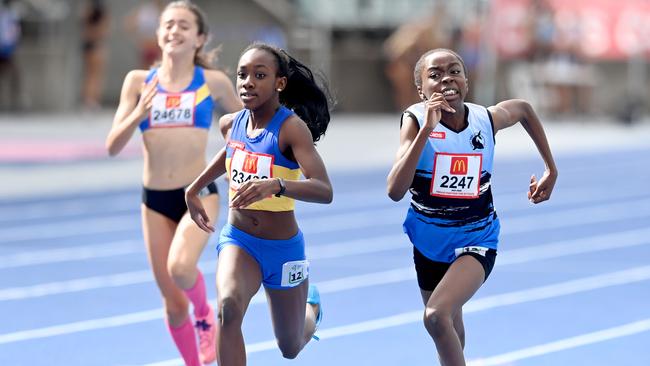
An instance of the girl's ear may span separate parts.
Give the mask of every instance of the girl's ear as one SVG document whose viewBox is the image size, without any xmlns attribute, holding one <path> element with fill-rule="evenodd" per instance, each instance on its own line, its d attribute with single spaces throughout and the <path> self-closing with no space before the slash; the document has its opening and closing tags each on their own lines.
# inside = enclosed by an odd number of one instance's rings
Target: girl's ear
<svg viewBox="0 0 650 366">
<path fill-rule="evenodd" d="M 275 89 L 279 92 L 283 91 L 286 87 L 287 83 L 287 77 L 280 77 L 276 79 L 276 82 Z"/>
<path fill-rule="evenodd" d="M 205 34 L 202 34 L 197 37 L 198 42 L 195 46 L 196 49 L 199 49 L 205 45 L 206 41 L 207 38 Z"/>
<path fill-rule="evenodd" d="M 426 101 L 427 99 L 425 95 L 423 93 L 420 87 L 418 87 L 417 90 L 418 94 L 423 101 Z"/>
</svg>

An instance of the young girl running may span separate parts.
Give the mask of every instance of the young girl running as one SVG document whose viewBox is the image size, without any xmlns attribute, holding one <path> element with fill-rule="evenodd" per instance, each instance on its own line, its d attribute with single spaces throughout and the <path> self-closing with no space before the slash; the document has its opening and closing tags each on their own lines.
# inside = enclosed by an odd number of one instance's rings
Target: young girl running
<svg viewBox="0 0 650 366">
<path fill-rule="evenodd" d="M 219 366 L 246 365 L 246 354 L 241 325 L 251 299 L 263 283 L 266 292 L 278 345 L 284 357 L 294 359 L 313 335 L 322 315 L 318 290 L 308 284 L 309 264 L 305 256 L 305 243 L 294 214 L 295 200 L 323 203 L 331 203 L 333 192 L 324 164 L 313 145 L 325 132 L 330 120 L 327 89 L 318 86 L 310 70 L 284 51 L 268 45 L 256 43 L 248 47 L 240 58 L 237 71 L 237 88 L 245 110 L 222 117 L 220 123 L 223 130 L 229 130 L 226 147 L 218 153 L 209 165 L 186 191 L 186 201 L 192 217 L 199 227 L 208 232 L 215 231 L 198 195 L 200 191 L 216 178 L 226 173 L 229 180 L 229 223 L 222 229 L 218 246 L 217 284 L 219 328 Z"/>
<path fill-rule="evenodd" d="M 412 193 L 411 203 L 403 227 L 413 245 L 415 268 L 423 302 L 425 306 L 424 325 L 435 343 L 442 366 L 465 365 L 463 349 L 465 343 L 462 307 L 482 285 L 489 275 L 495 263 L 500 225 L 492 201 L 491 183 L 492 167 L 496 132 L 520 122 L 526 130 L 539 151 L 546 169 L 539 181 L 532 175 L 527 196 L 535 205 L 550 198 L 558 173 L 542 125 L 530 104 L 522 100 L 506 100 L 488 108 L 464 101 L 468 91 L 467 73 L 464 62 L 458 54 L 448 49 L 436 49 L 423 54 L 415 65 L 414 75 L 416 88 L 423 101 L 408 108 L 403 114 L 400 135 L 400 145 L 395 162 L 387 180 L 389 197 L 396 201 L 401 200 L 408 190 Z"/>
<path fill-rule="evenodd" d="M 175 1 L 168 4 L 161 15 L 157 34 L 158 44 L 162 51 L 162 59 L 159 66 L 151 70 L 134 70 L 128 73 L 123 84 L 120 101 L 106 144 L 109 153 L 112 157 L 121 151 L 138 127 L 142 130 L 144 161 L 142 203 L 141 208 L 144 239 L 155 279 L 162 295 L 169 331 L 187 366 L 213 362 L 216 358 L 214 314 L 206 299 L 206 291 L 203 277 L 197 266 L 200 255 L 206 245 L 209 235 L 195 226 L 188 215 L 184 199 L 184 189 L 206 166 L 205 154 L 214 103 L 218 101 L 226 111 L 236 111 L 242 106 L 229 79 L 223 72 L 209 69 L 210 61 L 202 50 L 209 35 L 205 18 L 199 7 L 188 1 Z M 198 198 L 206 208 L 206 221 L 216 222 L 218 209 L 217 185 L 210 181 L 201 191 Z M 189 302 L 193 305 L 194 323 L 188 315 Z M 197 332 L 200 344 L 197 350 Z"/>
</svg>

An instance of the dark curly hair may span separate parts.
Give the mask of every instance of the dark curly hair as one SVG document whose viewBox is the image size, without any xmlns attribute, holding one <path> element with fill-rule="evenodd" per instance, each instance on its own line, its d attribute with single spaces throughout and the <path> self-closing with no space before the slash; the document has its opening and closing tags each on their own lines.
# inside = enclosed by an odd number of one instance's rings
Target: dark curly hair
<svg viewBox="0 0 650 366">
<path fill-rule="evenodd" d="M 279 93 L 280 103 L 292 110 L 305 122 L 311 133 L 314 142 L 318 141 L 326 132 L 330 119 L 330 110 L 334 103 L 325 78 L 319 74 L 315 77 L 311 70 L 302 63 L 291 56 L 284 50 L 266 43 L 256 42 L 250 45 L 243 51 L 242 55 L 253 48 L 265 51 L 273 55 L 277 64 L 277 76 L 287 77 L 287 86 Z"/>
</svg>

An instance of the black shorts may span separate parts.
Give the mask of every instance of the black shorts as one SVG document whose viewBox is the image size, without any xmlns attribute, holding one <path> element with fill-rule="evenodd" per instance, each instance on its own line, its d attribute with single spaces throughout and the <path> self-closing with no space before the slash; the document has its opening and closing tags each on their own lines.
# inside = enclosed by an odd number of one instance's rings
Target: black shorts
<svg viewBox="0 0 650 366">
<path fill-rule="evenodd" d="M 449 263 L 433 261 L 426 257 L 414 246 L 413 249 L 413 256 L 417 277 L 418 284 L 421 289 L 427 291 L 433 291 L 437 286 L 453 262 Z M 484 256 L 478 253 L 470 252 L 465 252 L 459 255 L 456 259 L 465 255 L 469 255 L 477 259 L 483 267 L 485 275 L 484 278 L 484 282 L 488 278 L 494 266 L 497 253 L 497 251 L 489 248 Z"/>
<path fill-rule="evenodd" d="M 185 189 L 181 188 L 170 190 L 154 190 L 143 187 L 142 196 L 142 203 L 147 207 L 167 217 L 177 223 L 179 222 L 187 210 L 185 199 Z M 206 196 L 210 194 L 218 194 L 216 183 L 212 182 L 200 192 L 199 196 Z"/>
</svg>

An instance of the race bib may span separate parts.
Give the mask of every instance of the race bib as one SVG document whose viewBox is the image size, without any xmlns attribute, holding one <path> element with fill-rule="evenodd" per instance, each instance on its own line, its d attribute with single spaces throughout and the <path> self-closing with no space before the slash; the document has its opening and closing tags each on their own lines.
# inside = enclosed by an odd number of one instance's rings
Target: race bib
<svg viewBox="0 0 650 366">
<path fill-rule="evenodd" d="M 158 93 L 153 97 L 152 106 L 149 117 L 151 127 L 169 127 L 194 126 L 195 99 L 196 92 L 187 92 L 176 94 Z"/>
<path fill-rule="evenodd" d="M 469 247 L 456 248 L 455 251 L 455 256 L 458 257 L 462 254 L 467 253 L 474 253 L 482 256 L 485 257 L 487 252 L 490 249 L 486 247 L 474 246 L 467 246 Z"/>
<path fill-rule="evenodd" d="M 230 188 L 237 191 L 242 184 L 252 179 L 265 179 L 272 178 L 272 168 L 274 160 L 273 155 L 249 152 L 242 149 L 235 148 L 231 159 L 230 180 Z"/>
<path fill-rule="evenodd" d="M 430 194 L 434 196 L 456 198 L 477 198 L 479 195 L 480 179 L 482 164 L 482 154 L 461 154 L 435 153 Z"/>
<path fill-rule="evenodd" d="M 282 270 L 281 287 L 294 287 L 298 285 L 303 281 L 308 278 L 309 274 L 309 262 L 306 260 L 302 260 L 298 261 L 293 261 L 287 262 L 283 264 Z"/>
</svg>

